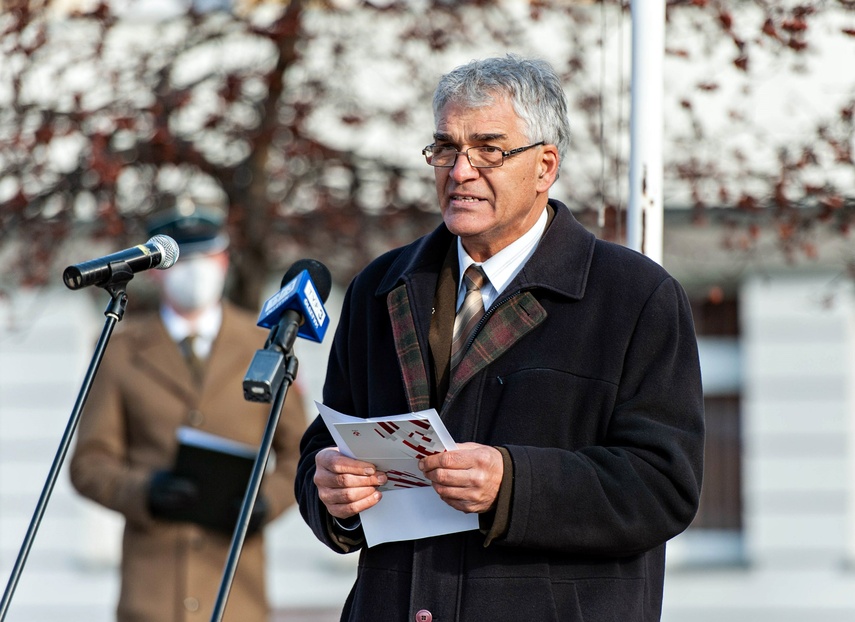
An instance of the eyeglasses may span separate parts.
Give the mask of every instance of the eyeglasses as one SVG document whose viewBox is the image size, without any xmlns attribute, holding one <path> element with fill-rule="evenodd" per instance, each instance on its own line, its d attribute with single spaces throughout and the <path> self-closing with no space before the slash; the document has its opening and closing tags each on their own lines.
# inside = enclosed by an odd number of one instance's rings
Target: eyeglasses
<svg viewBox="0 0 855 622">
<path fill-rule="evenodd" d="M 457 151 L 455 147 L 448 145 L 438 145 L 434 144 L 426 146 L 422 151 L 428 164 L 434 167 L 449 168 L 454 166 L 459 155 L 466 155 L 470 165 L 474 168 L 493 168 L 502 166 L 506 158 L 513 156 L 540 145 L 545 145 L 545 140 L 530 145 L 506 151 L 494 146 L 487 146 L 471 147 L 463 151 Z"/>
</svg>

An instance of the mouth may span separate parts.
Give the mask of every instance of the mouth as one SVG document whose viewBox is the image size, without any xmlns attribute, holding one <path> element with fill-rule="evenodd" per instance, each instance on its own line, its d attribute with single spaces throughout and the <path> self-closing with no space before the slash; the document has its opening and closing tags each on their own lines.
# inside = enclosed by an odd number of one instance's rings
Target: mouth
<svg viewBox="0 0 855 622">
<path fill-rule="evenodd" d="M 481 198 L 469 195 L 465 195 L 454 193 L 449 196 L 449 202 L 456 204 L 474 204 L 479 202 L 483 200 Z"/>
</svg>

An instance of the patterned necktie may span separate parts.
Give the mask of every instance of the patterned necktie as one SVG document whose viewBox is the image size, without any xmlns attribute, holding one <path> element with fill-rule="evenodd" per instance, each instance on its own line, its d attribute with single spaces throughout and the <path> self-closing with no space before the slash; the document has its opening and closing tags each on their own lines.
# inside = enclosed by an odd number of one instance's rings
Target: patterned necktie
<svg viewBox="0 0 855 622">
<path fill-rule="evenodd" d="M 465 351 L 464 345 L 477 324 L 485 312 L 482 295 L 480 290 L 488 280 L 485 274 L 480 266 L 471 265 L 465 272 L 463 276 L 463 282 L 467 291 L 462 304 L 456 315 L 452 336 L 451 359 L 451 365 L 452 369 L 458 364 Z"/>
<path fill-rule="evenodd" d="M 194 345 L 197 336 L 192 333 L 181 341 L 180 346 L 181 350 L 185 357 L 194 379 L 197 383 L 201 383 L 204 371 L 204 362 L 197 354 Z"/>
</svg>

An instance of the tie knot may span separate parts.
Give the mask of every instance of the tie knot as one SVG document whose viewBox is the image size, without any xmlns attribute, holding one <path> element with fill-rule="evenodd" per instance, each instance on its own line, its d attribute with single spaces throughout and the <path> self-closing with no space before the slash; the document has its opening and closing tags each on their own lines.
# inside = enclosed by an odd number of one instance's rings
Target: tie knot
<svg viewBox="0 0 855 622">
<path fill-rule="evenodd" d="M 195 344 L 198 336 L 194 334 L 190 334 L 183 338 L 180 343 L 180 347 L 186 356 L 196 356 L 195 348 Z"/>
<path fill-rule="evenodd" d="M 463 280 L 467 291 L 481 289 L 487 281 L 487 278 L 482 267 L 471 264 L 464 273 Z"/>
<path fill-rule="evenodd" d="M 466 294 L 456 315 L 452 335 L 452 342 L 450 363 L 452 370 L 462 358 L 467 346 L 467 341 L 476 327 L 480 319 L 484 314 L 484 304 L 480 288 L 486 283 L 487 278 L 481 267 L 473 264 L 468 267 L 463 275 L 463 282 L 466 288 Z"/>
<path fill-rule="evenodd" d="M 179 346 L 196 381 L 200 383 L 204 373 L 205 364 L 203 360 L 196 351 L 195 344 L 198 340 L 198 335 L 190 334 L 181 341 Z"/>
</svg>

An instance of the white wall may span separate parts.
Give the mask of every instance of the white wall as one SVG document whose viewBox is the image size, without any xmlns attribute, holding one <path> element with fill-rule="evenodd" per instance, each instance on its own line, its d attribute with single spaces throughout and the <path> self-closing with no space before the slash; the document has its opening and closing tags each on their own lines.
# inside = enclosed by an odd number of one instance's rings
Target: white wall
<svg viewBox="0 0 855 622">
<path fill-rule="evenodd" d="M 851 358 L 855 349 L 854 310 L 851 283 L 828 273 L 802 276 L 754 276 L 743 283 L 741 305 L 745 378 L 743 408 L 745 542 L 749 563 L 780 566 L 814 564 L 839 567 L 846 560 L 852 528 L 852 463 L 855 446 L 852 442 L 853 415 Z"/>
</svg>

